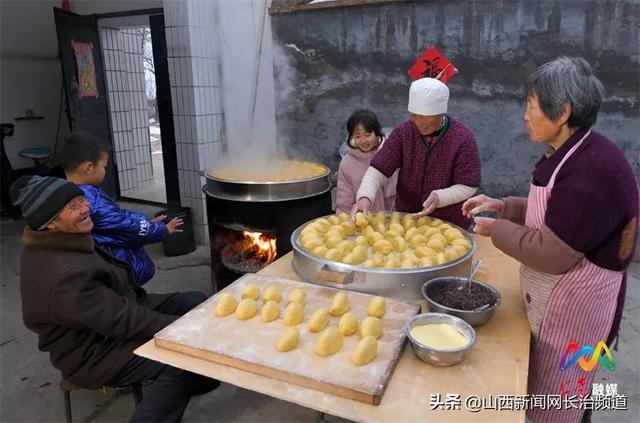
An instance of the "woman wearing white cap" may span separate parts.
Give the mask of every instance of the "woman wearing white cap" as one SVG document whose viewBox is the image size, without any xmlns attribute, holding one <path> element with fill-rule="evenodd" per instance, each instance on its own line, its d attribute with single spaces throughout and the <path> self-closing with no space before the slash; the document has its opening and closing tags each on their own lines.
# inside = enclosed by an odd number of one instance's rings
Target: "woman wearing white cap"
<svg viewBox="0 0 640 423">
<path fill-rule="evenodd" d="M 357 201 L 352 210 L 367 212 L 379 188 L 399 168 L 395 207 L 397 211 L 432 215 L 465 228 L 469 227 L 472 221 L 461 213 L 461 204 L 475 193 L 480 183 L 480 162 L 478 150 L 473 133 L 460 122 L 447 115 L 449 91 L 446 85 L 437 79 L 423 78 L 413 82 L 410 88 L 408 107 L 410 115 L 409 120 L 401 125 L 392 132 L 381 149 L 376 154 L 366 172 L 356 196 Z"/>
</svg>

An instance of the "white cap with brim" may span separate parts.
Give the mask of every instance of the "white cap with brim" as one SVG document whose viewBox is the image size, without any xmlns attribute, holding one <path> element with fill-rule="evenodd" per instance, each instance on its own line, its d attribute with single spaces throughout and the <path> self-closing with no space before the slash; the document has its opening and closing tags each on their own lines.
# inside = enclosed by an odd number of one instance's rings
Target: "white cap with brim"
<svg viewBox="0 0 640 423">
<path fill-rule="evenodd" d="M 449 93 L 448 87 L 442 82 L 433 78 L 421 78 L 413 82 L 410 88 L 408 106 L 408 111 L 417 115 L 432 116 L 443 114 L 447 112 Z"/>
</svg>

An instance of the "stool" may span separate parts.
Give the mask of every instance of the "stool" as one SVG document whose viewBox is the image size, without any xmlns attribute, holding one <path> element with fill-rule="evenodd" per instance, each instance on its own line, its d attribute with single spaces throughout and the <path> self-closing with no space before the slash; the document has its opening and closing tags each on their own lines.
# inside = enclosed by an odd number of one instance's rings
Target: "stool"
<svg viewBox="0 0 640 423">
<path fill-rule="evenodd" d="M 52 150 L 47 147 L 33 147 L 31 148 L 25 148 L 20 150 L 18 154 L 24 158 L 32 159 L 34 161 L 34 165 L 38 170 L 41 160 L 49 159 L 52 155 Z"/>
<path fill-rule="evenodd" d="M 72 423 L 71 397 L 70 395 L 72 391 L 86 389 L 79 386 L 68 380 L 63 378 L 60 382 L 59 385 L 60 390 L 63 391 L 63 397 L 65 408 L 66 423 Z M 141 401 L 143 397 L 142 390 L 142 385 L 139 383 L 135 383 L 127 386 L 131 389 L 133 395 L 135 404 L 138 405 Z M 106 393 L 107 387 L 103 387 L 98 389 Z"/>
</svg>

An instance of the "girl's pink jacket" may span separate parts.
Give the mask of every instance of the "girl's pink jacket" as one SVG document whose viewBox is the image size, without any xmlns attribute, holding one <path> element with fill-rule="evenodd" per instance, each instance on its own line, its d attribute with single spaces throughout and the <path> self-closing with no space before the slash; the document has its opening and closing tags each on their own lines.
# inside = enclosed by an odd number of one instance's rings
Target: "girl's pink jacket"
<svg viewBox="0 0 640 423">
<path fill-rule="evenodd" d="M 338 174 L 336 208 L 337 213 L 343 212 L 350 213 L 352 207 L 356 201 L 356 194 L 359 188 L 365 173 L 373 157 L 378 150 L 377 149 L 366 153 L 356 148 L 349 147 L 346 154 L 341 161 Z M 387 211 L 393 211 L 395 201 L 397 177 L 398 173 L 397 171 L 389 178 L 378 192 L 375 201 L 371 204 L 370 212 Z"/>
</svg>

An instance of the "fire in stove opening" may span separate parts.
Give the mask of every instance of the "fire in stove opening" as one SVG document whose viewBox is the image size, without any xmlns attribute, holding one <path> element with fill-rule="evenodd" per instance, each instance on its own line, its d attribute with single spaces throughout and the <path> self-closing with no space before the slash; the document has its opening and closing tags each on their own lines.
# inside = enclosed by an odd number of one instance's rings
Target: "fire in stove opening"
<svg viewBox="0 0 640 423">
<path fill-rule="evenodd" d="M 275 234 L 270 234 L 258 232 L 240 231 L 234 232 L 233 236 L 228 239 L 226 244 L 222 251 L 222 258 L 223 264 L 232 270 L 243 273 L 256 272 L 267 265 L 274 261 L 277 255 Z"/>
<path fill-rule="evenodd" d="M 243 231 L 244 235 L 250 243 L 250 249 L 254 250 L 256 251 L 255 255 L 261 258 L 261 261 L 265 263 L 265 265 L 271 263 L 276 256 L 276 240 L 260 232 L 251 232 Z M 257 251 L 256 249 L 252 246 L 257 246 Z"/>
</svg>

